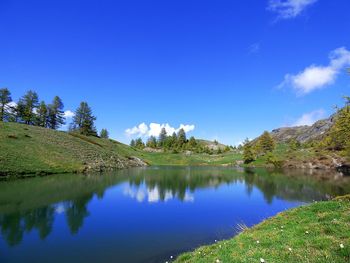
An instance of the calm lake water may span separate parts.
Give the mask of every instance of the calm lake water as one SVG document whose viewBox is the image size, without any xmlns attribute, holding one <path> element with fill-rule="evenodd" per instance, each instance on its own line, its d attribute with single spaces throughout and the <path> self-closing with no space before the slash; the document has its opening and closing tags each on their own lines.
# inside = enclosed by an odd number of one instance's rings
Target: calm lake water
<svg viewBox="0 0 350 263">
<path fill-rule="evenodd" d="M 293 172 L 283 174 L 264 170 L 243 170 L 228 168 L 202 167 L 151 167 L 118 171 L 110 174 L 94 175 L 59 175 L 21 180 L 0 182 L 0 262 L 66 262 L 121 262 L 125 263 L 142 262 L 170 262 L 170 256 L 175 256 L 182 252 L 191 250 L 201 245 L 234 236 L 238 232 L 237 224 L 253 225 L 282 211 L 317 200 L 325 200 L 337 195 L 350 193 L 350 179 L 332 175 L 330 179 L 324 179 L 322 175 L 311 176 Z"/>
</svg>

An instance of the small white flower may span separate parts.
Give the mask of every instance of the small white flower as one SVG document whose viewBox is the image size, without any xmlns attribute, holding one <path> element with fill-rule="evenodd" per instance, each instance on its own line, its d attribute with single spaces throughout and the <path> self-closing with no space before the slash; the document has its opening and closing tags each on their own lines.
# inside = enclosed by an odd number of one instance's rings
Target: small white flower
<svg viewBox="0 0 350 263">
<path fill-rule="evenodd" d="M 265 260 L 262 258 L 260 258 L 260 262 L 263 263 L 265 263 Z"/>
<path fill-rule="evenodd" d="M 218 240 L 214 240 L 215 244 L 217 241 Z"/>
<path fill-rule="evenodd" d="M 170 256 L 170 259 L 173 259 L 173 256 Z"/>
<path fill-rule="evenodd" d="M 255 242 L 258 244 L 260 244 L 260 241 L 258 240 Z"/>
<path fill-rule="evenodd" d="M 220 260 L 218 259 L 217 258 L 216 263 L 220 263 Z"/>
<path fill-rule="evenodd" d="M 291 252 L 292 250 L 292 248 L 287 249 Z"/>
<path fill-rule="evenodd" d="M 309 234 L 309 231 L 306 231 L 305 234 Z"/>
<path fill-rule="evenodd" d="M 285 226 L 281 226 L 281 229 L 285 228 L 283 227 Z"/>
<path fill-rule="evenodd" d="M 342 244 L 340 244 L 340 248 L 343 249 L 344 247 L 344 245 Z"/>
</svg>

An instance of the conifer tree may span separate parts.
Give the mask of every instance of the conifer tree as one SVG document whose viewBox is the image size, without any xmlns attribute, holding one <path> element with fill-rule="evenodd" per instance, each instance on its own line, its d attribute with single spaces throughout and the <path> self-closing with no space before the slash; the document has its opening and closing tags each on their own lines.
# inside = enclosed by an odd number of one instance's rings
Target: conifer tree
<svg viewBox="0 0 350 263">
<path fill-rule="evenodd" d="M 350 97 L 345 97 L 346 102 L 345 103 L 345 107 L 339 109 L 337 115 L 336 115 L 334 124 L 331 128 L 329 132 L 328 138 L 326 138 L 328 146 L 335 150 L 341 150 L 345 149 L 350 140 Z"/>
<path fill-rule="evenodd" d="M 135 143 L 135 147 L 139 149 L 144 149 L 145 147 L 145 145 L 141 138 L 137 138 L 139 139 L 136 139 Z"/>
<path fill-rule="evenodd" d="M 162 128 L 160 134 L 159 133 L 159 138 L 158 142 L 160 147 L 164 147 L 167 139 L 167 133 L 165 128 Z"/>
<path fill-rule="evenodd" d="M 181 128 L 178 133 L 177 136 L 177 143 L 179 147 L 182 147 L 187 141 L 186 134 L 183 128 Z"/>
<path fill-rule="evenodd" d="M 55 96 L 52 102 L 53 103 L 48 106 L 48 127 L 55 130 L 59 128 L 63 125 L 65 124 L 65 120 L 63 108 L 64 108 L 64 104 L 60 98 L 61 97 Z"/>
<path fill-rule="evenodd" d="M 38 108 L 37 113 L 37 125 L 43 127 L 47 127 L 48 111 L 47 107 L 44 101 L 41 101 L 41 102 Z"/>
<path fill-rule="evenodd" d="M 130 143 L 131 148 L 132 147 L 135 147 L 136 145 L 136 143 L 134 139 L 132 139 Z"/>
<path fill-rule="evenodd" d="M 38 96 L 36 92 L 30 90 L 21 98 L 18 104 L 19 104 L 19 112 L 18 110 L 19 117 L 25 124 L 34 125 L 36 121 L 36 116 L 35 112 L 37 109 L 39 105 L 39 101 Z"/>
<path fill-rule="evenodd" d="M 246 139 L 243 145 L 243 155 L 244 163 L 248 164 L 249 163 L 253 162 L 255 159 L 255 157 L 253 149 L 251 144 L 249 140 L 247 139 Z"/>
<path fill-rule="evenodd" d="M 84 135 L 90 136 L 97 136 L 97 134 L 96 129 L 94 125 L 94 120 L 95 122 L 96 118 L 94 115 L 93 117 L 92 111 L 87 102 L 81 102 L 79 107 L 78 108 L 75 113 L 75 116 L 73 117 L 73 121 L 71 125 L 71 130 L 76 131 Z"/>
<path fill-rule="evenodd" d="M 196 150 L 197 146 L 197 142 L 195 138 L 193 136 L 191 137 L 190 138 L 188 144 L 189 148 L 192 150 Z"/>
<path fill-rule="evenodd" d="M 147 141 L 147 145 L 146 143 L 147 147 L 153 148 L 156 148 L 157 146 L 157 141 L 156 137 L 152 136 L 151 135 Z"/>
<path fill-rule="evenodd" d="M 102 129 L 100 133 L 100 137 L 104 139 L 108 139 L 109 137 L 109 133 L 107 129 Z"/>
<path fill-rule="evenodd" d="M 257 144 L 257 151 L 260 153 L 265 154 L 273 151 L 275 147 L 275 143 L 269 132 L 265 131 L 259 138 Z"/>
<path fill-rule="evenodd" d="M 3 88 L 1 89 L 0 90 L 0 121 L 4 121 L 7 119 L 8 115 L 8 103 L 12 102 L 11 94 L 9 90 L 7 88 Z"/>
</svg>

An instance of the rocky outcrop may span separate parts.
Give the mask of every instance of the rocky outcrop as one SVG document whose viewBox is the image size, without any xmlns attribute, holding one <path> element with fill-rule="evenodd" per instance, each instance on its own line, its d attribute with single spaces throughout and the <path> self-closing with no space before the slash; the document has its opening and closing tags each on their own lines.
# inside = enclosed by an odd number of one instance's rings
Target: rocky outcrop
<svg viewBox="0 0 350 263">
<path fill-rule="evenodd" d="M 308 141 L 321 139 L 329 130 L 332 126 L 334 122 L 335 115 L 333 115 L 327 119 L 318 121 L 311 126 L 286 127 L 273 130 L 271 134 L 275 141 L 285 143 L 293 139 L 294 139 L 302 143 L 308 142 Z"/>
<path fill-rule="evenodd" d="M 350 166 L 346 165 L 346 161 L 345 159 L 334 154 L 332 155 L 324 155 L 305 160 L 301 161 L 293 158 L 286 160 L 283 164 L 283 168 L 303 169 L 318 170 L 336 170 L 340 172 L 344 172 L 344 174 L 348 174 L 349 170 L 348 169 Z"/>
<path fill-rule="evenodd" d="M 111 156 L 108 158 L 103 158 L 101 157 L 86 163 L 83 172 L 97 172 L 112 171 L 117 169 L 121 169 L 133 167 L 141 167 L 148 166 L 148 164 L 139 158 L 137 157 L 122 158 L 114 155 L 115 156 Z"/>
</svg>

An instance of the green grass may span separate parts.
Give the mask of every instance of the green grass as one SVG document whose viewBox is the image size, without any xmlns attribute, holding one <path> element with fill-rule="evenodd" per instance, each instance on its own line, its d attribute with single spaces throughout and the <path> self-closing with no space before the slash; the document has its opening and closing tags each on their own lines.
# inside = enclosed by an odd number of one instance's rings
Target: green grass
<svg viewBox="0 0 350 263">
<path fill-rule="evenodd" d="M 234 165 L 236 161 L 241 159 L 241 155 L 230 152 L 222 154 L 215 155 L 203 154 L 193 154 L 187 155 L 184 153 L 149 153 L 143 152 L 138 156 L 150 164 L 159 166 L 166 165 L 186 165 L 195 166 L 210 165 L 214 166 L 219 165 Z"/>
<path fill-rule="evenodd" d="M 288 161 L 293 161 L 297 163 L 308 162 L 319 156 L 323 156 L 328 154 L 326 153 L 318 153 L 312 148 L 306 148 L 294 150 L 291 150 L 288 144 L 277 144 L 273 152 L 272 153 L 275 158 L 283 162 Z M 258 156 L 256 160 L 245 166 L 258 167 L 265 167 L 270 166 L 272 165 L 268 163 L 267 159 L 268 155 L 264 155 L 262 156 Z"/>
<path fill-rule="evenodd" d="M 180 255 L 176 261 L 177 263 L 184 262 L 190 263 L 223 262 L 260 262 L 262 258 L 266 262 L 313 262 L 317 263 L 344 262 L 350 262 L 350 196 L 331 201 L 314 203 L 310 205 L 304 206 L 281 213 L 250 229 L 245 230 L 237 236 L 230 240 L 222 241 L 210 246 L 201 247 L 193 252 Z"/>
<path fill-rule="evenodd" d="M 0 173 L 4 175 L 9 174 L 29 174 L 79 172 L 83 171 L 87 166 L 92 165 L 97 162 L 101 162 L 109 165 L 116 160 L 120 162 L 117 166 L 127 165 L 129 156 L 137 156 L 139 152 L 127 146 L 115 141 L 79 135 L 37 127 L 14 123 L 0 123 Z"/>
<path fill-rule="evenodd" d="M 167 153 L 149 153 L 138 150 L 113 140 L 85 136 L 73 133 L 59 131 L 15 123 L 4 123 L 0 122 L 0 175 L 22 175 L 44 174 L 57 173 L 82 172 L 88 167 L 96 165 L 101 165 L 108 168 L 124 168 L 130 166 L 130 157 L 137 157 L 145 161 L 151 165 L 229 165 L 241 158 L 239 154 L 228 153 L 220 155 L 196 154 L 187 155 L 182 153 L 177 154 Z"/>
</svg>

